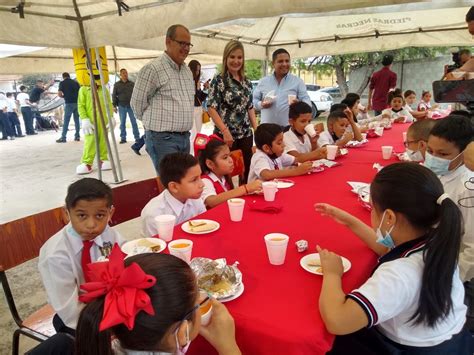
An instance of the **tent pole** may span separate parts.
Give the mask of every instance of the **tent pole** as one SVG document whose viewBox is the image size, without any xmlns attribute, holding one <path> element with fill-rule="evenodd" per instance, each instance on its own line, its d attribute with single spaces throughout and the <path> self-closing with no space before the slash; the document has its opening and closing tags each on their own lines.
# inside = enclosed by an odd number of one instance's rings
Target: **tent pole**
<svg viewBox="0 0 474 355">
<path fill-rule="evenodd" d="M 104 81 L 102 70 L 102 62 L 96 47 L 95 49 L 96 56 L 100 70 L 99 71 L 103 98 L 107 116 L 109 120 L 109 126 L 111 130 L 112 144 L 114 149 L 112 150 L 108 137 L 106 125 L 104 124 L 104 132 L 106 132 L 106 141 L 111 163 L 114 176 L 115 183 L 123 182 L 123 176 L 120 161 L 115 138 L 114 131 L 114 126 L 113 122 L 114 118 L 112 113 L 110 112 L 110 108 L 107 102 L 107 94 L 105 88 L 106 83 Z M 114 153 L 117 158 L 117 164 L 115 164 Z M 103 123 L 105 122 L 102 116 Z M 99 113 L 102 115 L 102 111 Z M 118 176 L 116 175 L 118 171 Z"/>
<path fill-rule="evenodd" d="M 97 89 L 95 83 L 92 67 L 92 63 L 90 51 L 88 47 L 87 41 L 81 16 L 77 4 L 77 0 L 73 0 L 75 11 L 78 18 L 78 23 L 83 45 L 86 55 L 86 57 L 90 79 L 90 85 L 92 93 L 94 124 L 95 130 L 94 130 L 96 150 L 96 157 L 98 170 L 99 180 L 103 181 L 102 180 L 102 169 L 100 159 L 100 147 L 98 133 L 98 129 L 97 110 L 101 111 L 100 103 L 98 100 Z"/>
<path fill-rule="evenodd" d="M 404 70 L 404 55 L 402 55 L 401 72 L 401 77 L 400 88 L 403 92 Z"/>
<path fill-rule="evenodd" d="M 115 76 L 118 71 L 118 65 L 116 53 L 115 46 L 112 46 L 112 49 L 114 61 L 114 64 Z"/>
</svg>

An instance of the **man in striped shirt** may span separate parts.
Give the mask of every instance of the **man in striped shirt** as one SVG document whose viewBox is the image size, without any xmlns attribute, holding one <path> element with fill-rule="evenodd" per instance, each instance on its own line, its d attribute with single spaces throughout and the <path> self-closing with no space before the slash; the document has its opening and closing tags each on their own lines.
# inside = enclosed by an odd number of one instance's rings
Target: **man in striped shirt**
<svg viewBox="0 0 474 355">
<path fill-rule="evenodd" d="M 145 129 L 145 137 L 146 149 L 151 158 L 158 176 L 160 160 L 166 155 L 175 152 L 182 152 L 189 153 L 190 147 L 189 137 L 192 126 L 195 88 L 192 73 L 184 62 L 192 46 L 190 31 L 182 25 L 174 25 L 167 29 L 166 40 L 166 50 L 163 55 L 155 59 L 143 67 L 138 74 L 131 100 L 131 106 L 138 119 L 142 121 Z"/>
</svg>

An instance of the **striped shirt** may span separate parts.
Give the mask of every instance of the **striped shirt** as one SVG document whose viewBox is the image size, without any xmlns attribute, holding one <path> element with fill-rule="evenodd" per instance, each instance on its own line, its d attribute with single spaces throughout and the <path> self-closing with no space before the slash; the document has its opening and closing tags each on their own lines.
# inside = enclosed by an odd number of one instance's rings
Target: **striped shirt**
<svg viewBox="0 0 474 355">
<path fill-rule="evenodd" d="M 137 118 L 142 121 L 145 129 L 158 132 L 183 132 L 191 130 L 193 119 L 195 86 L 191 70 L 185 64 L 177 65 L 165 52 L 163 55 L 153 60 L 142 68 L 138 74 L 131 100 L 131 106 Z"/>
</svg>

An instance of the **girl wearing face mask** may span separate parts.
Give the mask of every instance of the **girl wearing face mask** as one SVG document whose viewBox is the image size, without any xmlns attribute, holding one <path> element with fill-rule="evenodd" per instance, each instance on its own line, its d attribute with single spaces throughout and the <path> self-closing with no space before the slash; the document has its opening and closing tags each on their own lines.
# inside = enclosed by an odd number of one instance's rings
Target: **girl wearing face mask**
<svg viewBox="0 0 474 355">
<path fill-rule="evenodd" d="M 347 226 L 372 249 L 381 256 L 370 278 L 358 288 L 346 295 L 341 284 L 343 269 L 341 257 L 318 246 L 324 275 L 319 304 L 321 316 L 329 332 L 337 335 L 331 354 L 361 353 L 366 354 L 472 354 L 470 347 L 470 334 L 464 326 L 466 319 L 466 307 L 464 303 L 464 290 L 459 275 L 457 263 L 461 240 L 461 214 L 456 204 L 444 191 L 439 179 L 428 169 L 420 165 L 411 163 L 400 163 L 387 166 L 378 173 L 371 184 L 371 201 L 373 208 L 371 214 L 372 228 L 347 212 L 326 204 L 316 204 L 316 210 Z"/>
<path fill-rule="evenodd" d="M 123 260 L 123 255 L 118 247 L 113 250 L 108 263 L 97 263 L 90 266 L 94 281 L 100 281 L 81 285 L 82 290 L 87 292 L 81 295 L 81 300 L 87 304 L 81 312 L 76 333 L 76 355 L 146 355 L 185 354 L 191 342 L 199 333 L 211 343 L 220 355 L 241 355 L 240 351 L 236 343 L 234 322 L 224 305 L 214 300 L 207 300 L 213 304 L 211 324 L 201 328 L 200 301 L 195 275 L 187 263 L 171 255 L 150 253 L 137 255 Z"/>
</svg>

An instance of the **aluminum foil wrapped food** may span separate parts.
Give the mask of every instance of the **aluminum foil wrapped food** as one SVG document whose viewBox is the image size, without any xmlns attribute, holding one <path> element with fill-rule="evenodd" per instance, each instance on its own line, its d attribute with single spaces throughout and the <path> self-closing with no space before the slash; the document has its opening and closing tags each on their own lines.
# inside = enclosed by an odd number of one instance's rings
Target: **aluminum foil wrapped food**
<svg viewBox="0 0 474 355">
<path fill-rule="evenodd" d="M 232 265 L 228 265 L 225 258 L 213 260 L 206 258 L 199 257 L 193 259 L 190 264 L 192 269 L 196 275 L 198 282 L 198 287 L 206 292 L 215 298 L 220 299 L 231 297 L 237 293 L 242 283 L 242 274 L 238 268 L 237 269 L 238 262 L 236 262 Z"/>
<path fill-rule="evenodd" d="M 297 249 L 298 252 L 303 252 L 307 250 L 308 248 L 308 242 L 305 240 L 299 240 L 295 242 Z"/>
</svg>

